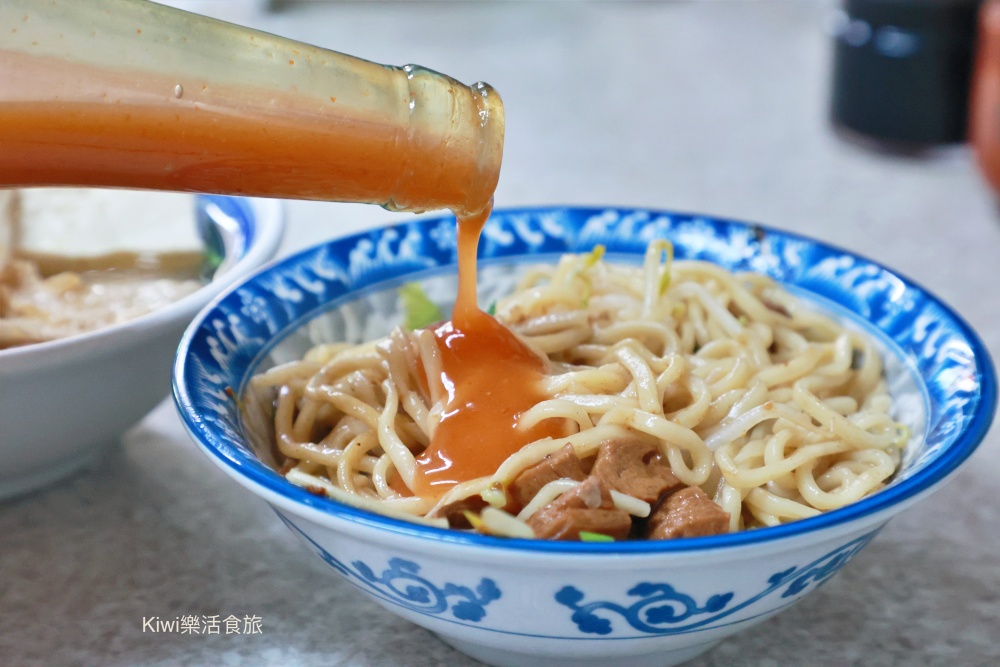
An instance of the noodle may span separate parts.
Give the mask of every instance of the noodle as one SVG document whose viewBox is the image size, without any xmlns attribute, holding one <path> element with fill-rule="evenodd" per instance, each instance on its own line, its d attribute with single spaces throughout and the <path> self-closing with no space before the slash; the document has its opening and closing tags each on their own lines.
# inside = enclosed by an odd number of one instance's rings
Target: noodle
<svg viewBox="0 0 1000 667">
<path fill-rule="evenodd" d="M 520 474 L 566 447 L 589 465 L 605 443 L 625 438 L 651 444 L 683 486 L 701 488 L 726 514 L 730 531 L 777 525 L 841 507 L 879 490 L 896 471 L 907 433 L 892 417 L 880 359 L 871 340 L 806 307 L 765 276 L 731 273 L 704 261 L 674 261 L 669 243 L 653 242 L 641 267 L 603 263 L 600 248 L 589 255 L 567 255 L 556 265 L 531 268 L 514 293 L 496 303 L 496 317 L 545 360 L 546 373 L 539 382 L 542 399 L 517 417 L 520 431 L 552 423 L 565 425 L 563 435 L 540 437 L 512 454 L 489 475 L 458 481 L 433 493 L 417 494 L 421 455 L 429 446 L 444 415 L 450 391 L 433 331 L 397 329 L 374 345 L 316 347 L 301 361 L 274 368 L 253 378 L 250 395 L 263 404 L 275 400 L 274 425 L 277 446 L 290 482 L 365 508 L 440 524 L 450 508 L 459 506 L 473 528 L 500 535 L 531 536 L 531 517 L 567 494 L 584 491 L 580 480 L 558 479 L 542 486 L 530 501 L 511 509 L 509 490 Z M 613 490 L 613 507 L 636 517 L 647 517 L 656 504 Z"/>
</svg>

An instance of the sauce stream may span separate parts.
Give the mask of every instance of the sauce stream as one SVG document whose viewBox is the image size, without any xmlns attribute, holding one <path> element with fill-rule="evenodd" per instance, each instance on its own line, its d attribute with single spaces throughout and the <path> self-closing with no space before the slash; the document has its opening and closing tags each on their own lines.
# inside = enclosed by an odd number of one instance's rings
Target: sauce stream
<svg viewBox="0 0 1000 667">
<path fill-rule="evenodd" d="M 523 413 L 545 398 L 541 384 L 546 372 L 546 362 L 521 342 L 513 332 L 477 306 L 476 297 L 477 246 L 480 233 L 490 212 L 489 208 L 479 214 L 458 219 L 459 287 L 452 321 L 443 323 L 434 330 L 442 361 L 441 380 L 448 394 L 447 406 L 433 433 L 429 447 L 418 457 L 413 491 L 419 496 L 439 497 L 458 483 L 493 474 L 503 461 L 526 445 L 540 438 L 564 436 L 562 423 L 548 420 L 529 428 L 520 428 L 518 423 Z"/>
<path fill-rule="evenodd" d="M 459 292 L 452 321 L 435 329 L 448 403 L 427 450 L 418 458 L 414 493 L 438 497 L 457 483 L 493 473 L 502 461 L 531 441 L 558 433 L 551 420 L 527 430 L 517 427 L 522 414 L 544 398 L 540 387 L 548 363 L 476 304 L 476 249 L 498 179 L 503 143 L 504 115 L 500 99 L 487 84 L 468 86 L 418 66 L 388 67 L 176 11 L 124 4 L 113 14 L 90 15 L 81 7 L 15 0 L 11 8 L 0 2 L 0 19 L 14 17 L 21 27 L 0 46 L 0 187 L 48 185 L 100 186 L 376 203 L 395 210 L 452 209 L 459 218 Z M 96 39 L 97 32 L 117 36 L 114 44 Z M 120 53 L 126 50 L 135 57 L 123 63 Z"/>
</svg>

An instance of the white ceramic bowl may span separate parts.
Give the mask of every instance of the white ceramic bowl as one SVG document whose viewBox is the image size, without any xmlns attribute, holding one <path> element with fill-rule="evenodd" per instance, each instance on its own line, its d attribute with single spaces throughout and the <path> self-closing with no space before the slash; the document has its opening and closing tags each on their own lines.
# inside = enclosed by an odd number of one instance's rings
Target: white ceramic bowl
<svg viewBox="0 0 1000 667">
<path fill-rule="evenodd" d="M 609 261 L 639 261 L 650 239 L 671 238 L 677 258 L 713 260 L 731 270 L 753 270 L 771 275 L 796 293 L 865 330 L 882 343 L 889 385 L 897 400 L 899 418 L 913 433 L 900 471 L 884 490 L 842 509 L 778 527 L 710 537 L 607 544 L 504 539 L 414 525 L 349 507 L 291 485 L 268 466 L 270 446 L 247 435 L 239 408 L 226 389 L 242 392 L 252 374 L 302 354 L 312 343 L 334 340 L 358 341 L 385 333 L 401 319 L 395 287 L 417 279 L 442 306 L 454 297 L 455 230 L 453 217 L 433 218 L 340 239 L 304 251 L 263 270 L 220 297 L 193 322 L 181 344 L 174 373 L 175 399 L 187 429 L 209 458 L 244 487 L 270 504 L 283 522 L 337 573 L 389 610 L 435 632 L 459 650 L 493 665 L 674 665 L 703 652 L 723 638 L 781 612 L 828 580 L 866 545 L 892 516 L 931 494 L 966 460 L 984 436 L 996 407 L 996 379 L 987 351 L 957 314 L 913 282 L 873 262 L 808 239 L 754 225 L 690 215 L 631 209 L 544 208 L 495 212 L 481 242 L 480 302 L 486 304 L 508 289 L 523 266 L 605 244 Z"/>
<path fill-rule="evenodd" d="M 273 257 L 283 234 L 284 220 L 281 205 L 275 201 L 203 196 L 193 198 L 191 225 L 197 225 L 223 260 L 211 281 L 189 296 L 134 320 L 79 336 L 0 351 L 0 500 L 47 485 L 84 465 L 104 448 L 117 442 L 120 434 L 169 394 L 170 366 L 183 331 L 195 314 L 220 292 Z"/>
</svg>

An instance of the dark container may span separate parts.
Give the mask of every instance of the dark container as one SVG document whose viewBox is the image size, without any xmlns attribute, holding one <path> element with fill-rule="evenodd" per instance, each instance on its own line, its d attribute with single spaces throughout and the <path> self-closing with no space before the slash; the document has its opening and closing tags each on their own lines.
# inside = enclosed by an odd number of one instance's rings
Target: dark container
<svg viewBox="0 0 1000 667">
<path fill-rule="evenodd" d="M 970 84 L 975 50 L 976 18 L 981 0 L 846 0 L 833 26 L 835 44 L 832 95 L 832 114 L 834 125 L 886 143 L 918 147 L 962 142 L 966 140 Z"/>
</svg>

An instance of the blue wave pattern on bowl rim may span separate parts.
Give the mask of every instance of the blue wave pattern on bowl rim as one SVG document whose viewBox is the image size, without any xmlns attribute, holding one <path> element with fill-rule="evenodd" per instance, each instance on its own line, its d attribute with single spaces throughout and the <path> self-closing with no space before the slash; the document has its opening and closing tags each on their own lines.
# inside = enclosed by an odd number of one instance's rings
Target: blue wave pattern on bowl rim
<svg viewBox="0 0 1000 667">
<path fill-rule="evenodd" d="M 888 338 L 907 355 L 926 386 L 928 431 L 922 449 L 898 480 L 880 492 L 844 508 L 780 526 L 725 535 L 669 541 L 602 544 L 503 539 L 418 525 L 353 508 L 295 487 L 259 461 L 243 444 L 238 406 L 226 390 L 242 388 L 273 345 L 312 318 L 359 294 L 456 265 L 456 230 L 453 216 L 428 218 L 333 240 L 274 263 L 219 297 L 193 322 L 180 346 L 174 374 L 174 397 L 188 428 L 212 455 L 258 484 L 290 500 L 348 520 L 433 540 L 557 553 L 654 553 L 707 549 L 774 540 L 810 532 L 878 512 L 915 495 L 943 479 L 972 453 L 987 431 L 996 407 L 996 377 L 987 351 L 971 328 L 952 310 L 916 284 L 870 260 L 808 238 L 754 224 L 681 213 L 612 207 L 592 208 L 562 207 L 496 210 L 483 233 L 479 253 L 484 263 L 525 255 L 547 258 L 566 252 L 586 252 L 601 243 L 611 259 L 639 261 L 649 241 L 662 237 L 673 241 L 676 258 L 708 260 L 734 271 L 755 271 L 834 302 L 861 320 L 870 321 L 883 339 Z"/>
<path fill-rule="evenodd" d="M 243 247 L 248 248 L 252 245 L 255 238 L 255 226 L 253 222 L 254 215 L 249 202 L 242 198 L 219 195 L 196 195 L 196 216 L 213 215 L 209 211 L 212 206 L 216 207 L 215 215 L 221 214 L 233 222 L 239 230 Z"/>
</svg>

